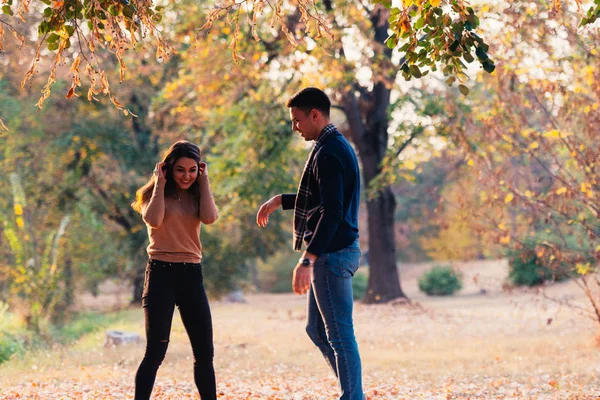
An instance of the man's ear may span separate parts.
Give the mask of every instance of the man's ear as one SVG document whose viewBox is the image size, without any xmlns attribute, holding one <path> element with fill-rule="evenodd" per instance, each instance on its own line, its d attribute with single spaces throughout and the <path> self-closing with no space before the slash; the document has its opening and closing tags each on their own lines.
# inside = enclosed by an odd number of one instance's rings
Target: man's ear
<svg viewBox="0 0 600 400">
<path fill-rule="evenodd" d="M 310 114 L 312 120 L 317 120 L 319 116 L 319 111 L 316 109 L 311 109 Z"/>
</svg>

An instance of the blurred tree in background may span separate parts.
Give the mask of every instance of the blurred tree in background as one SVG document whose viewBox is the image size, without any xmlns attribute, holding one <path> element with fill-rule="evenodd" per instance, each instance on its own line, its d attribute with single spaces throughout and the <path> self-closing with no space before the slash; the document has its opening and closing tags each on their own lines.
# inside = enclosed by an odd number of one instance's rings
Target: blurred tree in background
<svg viewBox="0 0 600 400">
<path fill-rule="evenodd" d="M 462 2 L 406 1 L 397 9 L 390 3 L 324 2 L 316 8 L 263 8 L 256 21 L 242 8 L 231 7 L 230 18 L 215 18 L 213 2 L 137 3 L 51 1 L 48 8 L 33 3 L 30 10 L 45 17 L 9 26 L 5 16 L 0 17 L 1 33 L 16 29 L 43 42 L 42 58 L 22 91 L 21 82 L 38 50 L 6 37 L 0 50 L 0 111 L 9 132 L 0 138 L 4 176 L 1 180 L 0 207 L 4 210 L 0 250 L 4 256 L 0 296 L 25 299 L 27 316 L 41 309 L 33 304 L 55 304 L 36 319 L 61 319 L 78 287 L 95 291 L 102 278 L 115 277 L 132 282 L 134 301 L 140 297 L 148 238 L 141 218 L 129 208 L 136 189 L 148 179 L 163 150 L 182 137 L 201 145 L 222 217 L 216 225 L 202 228 L 208 289 L 215 297 L 248 283 L 260 288 L 266 260 L 276 260 L 289 244 L 291 214 L 275 213 L 268 229 L 257 229 L 254 216 L 259 205 L 272 194 L 294 191 L 309 147 L 292 134 L 284 101 L 304 85 L 326 87 L 334 102 L 333 119 L 356 148 L 362 165 L 365 205 L 361 219 L 361 238 L 369 263 L 368 302 L 383 302 L 404 296 L 398 275 L 397 260 L 409 261 L 481 258 L 501 255 L 501 248 L 522 247 L 526 237 L 535 236 L 534 250 L 547 264 L 578 269 L 577 279 L 586 291 L 596 282 L 597 218 L 595 165 L 598 154 L 593 134 L 599 118 L 597 31 L 577 31 L 579 24 L 594 24 L 597 6 L 585 5 L 586 17 L 572 5 L 552 8 L 545 2 L 486 3 L 472 13 Z M 25 4 L 6 2 L 2 12 L 18 14 Z M 77 99 L 82 92 L 94 98 L 107 94 L 112 103 Z M 33 113 L 33 107 L 42 88 L 43 109 Z M 47 96 L 52 86 L 66 96 Z M 212 21 L 199 32 L 198 21 Z M 473 35 L 477 27 L 486 44 Z M 110 84 L 127 77 L 125 85 Z M 481 69 L 470 66 L 477 57 Z M 476 79 L 468 84 L 466 73 Z M 33 295 L 33 287 L 45 293 Z"/>
</svg>

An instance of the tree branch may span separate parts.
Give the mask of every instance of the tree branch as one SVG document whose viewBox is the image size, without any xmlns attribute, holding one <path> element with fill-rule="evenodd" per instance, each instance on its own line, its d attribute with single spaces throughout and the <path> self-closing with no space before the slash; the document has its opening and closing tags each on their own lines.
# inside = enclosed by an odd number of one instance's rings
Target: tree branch
<svg viewBox="0 0 600 400">
<path fill-rule="evenodd" d="M 87 181 L 97 192 L 107 205 L 107 210 L 113 209 L 111 213 L 109 210 L 109 218 L 114 221 L 122 227 L 129 233 L 131 231 L 132 225 L 119 209 L 119 208 L 102 187 L 100 187 L 93 176 L 90 176 Z"/>
<path fill-rule="evenodd" d="M 417 129 L 413 130 L 409 138 L 400 146 L 396 152 L 395 157 L 398 157 L 404 150 L 417 136 L 423 132 L 424 132 L 424 130 L 421 126 L 421 129 Z"/>
</svg>

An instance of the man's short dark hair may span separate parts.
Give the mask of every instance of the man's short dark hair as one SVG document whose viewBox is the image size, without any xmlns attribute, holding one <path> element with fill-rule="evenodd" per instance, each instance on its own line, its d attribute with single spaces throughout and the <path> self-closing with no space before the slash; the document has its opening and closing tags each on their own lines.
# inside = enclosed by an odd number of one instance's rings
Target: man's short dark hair
<svg viewBox="0 0 600 400">
<path fill-rule="evenodd" d="M 320 89 L 313 87 L 308 87 L 299 91 L 295 94 L 287 101 L 286 106 L 287 108 L 295 107 L 307 113 L 313 109 L 317 109 L 325 116 L 329 118 L 330 114 L 331 102 L 328 96 Z"/>
</svg>

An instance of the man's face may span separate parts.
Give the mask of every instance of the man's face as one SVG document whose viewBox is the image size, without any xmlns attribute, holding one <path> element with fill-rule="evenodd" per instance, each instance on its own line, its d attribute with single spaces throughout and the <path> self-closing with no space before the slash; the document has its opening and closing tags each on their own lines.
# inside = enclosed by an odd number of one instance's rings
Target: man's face
<svg viewBox="0 0 600 400">
<path fill-rule="evenodd" d="M 302 137 L 307 141 L 315 140 L 318 136 L 320 132 L 317 127 L 316 123 L 317 111 L 314 109 L 309 112 L 305 112 L 297 107 L 290 107 L 290 118 L 292 122 L 293 131 L 299 132 Z"/>
</svg>

